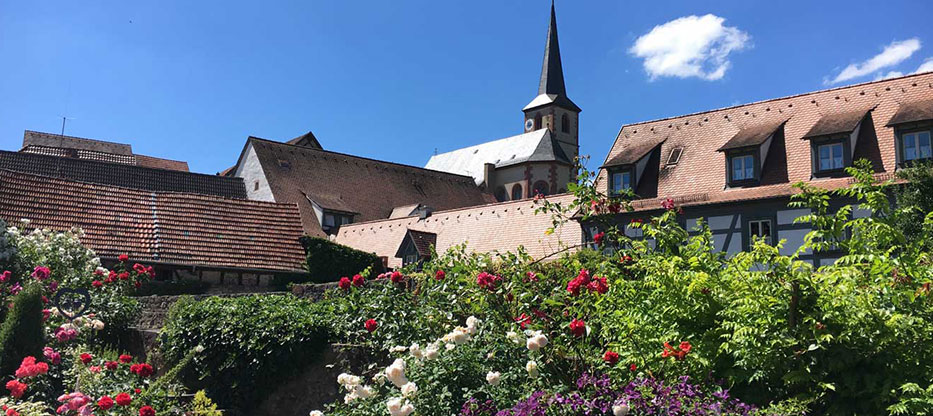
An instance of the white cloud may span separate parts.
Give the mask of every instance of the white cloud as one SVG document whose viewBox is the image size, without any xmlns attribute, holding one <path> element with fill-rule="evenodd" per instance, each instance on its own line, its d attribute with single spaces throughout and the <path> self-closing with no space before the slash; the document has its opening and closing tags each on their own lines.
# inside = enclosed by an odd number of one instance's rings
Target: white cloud
<svg viewBox="0 0 933 416">
<path fill-rule="evenodd" d="M 914 72 L 917 73 L 921 73 L 926 72 L 933 71 L 933 58 L 929 58 Z"/>
<path fill-rule="evenodd" d="M 898 64 L 909 58 L 914 53 L 921 48 L 921 42 L 916 37 L 902 41 L 895 41 L 885 47 L 882 52 L 863 62 L 855 64 L 851 64 L 843 69 L 830 83 L 838 83 L 865 76 L 881 69 L 893 66 Z"/>
<path fill-rule="evenodd" d="M 706 80 L 720 80 L 730 66 L 729 53 L 750 47 L 750 36 L 736 27 L 729 27 L 722 25 L 725 19 L 711 14 L 702 16 L 693 15 L 679 18 L 654 27 L 650 32 L 639 37 L 629 51 L 632 55 L 644 59 L 643 66 L 652 79 L 668 76 L 683 78 L 696 77 Z"/>
<path fill-rule="evenodd" d="M 897 71 L 889 71 L 889 72 L 883 75 L 879 75 L 874 79 L 875 81 L 898 77 L 903 76 L 903 72 Z"/>
</svg>

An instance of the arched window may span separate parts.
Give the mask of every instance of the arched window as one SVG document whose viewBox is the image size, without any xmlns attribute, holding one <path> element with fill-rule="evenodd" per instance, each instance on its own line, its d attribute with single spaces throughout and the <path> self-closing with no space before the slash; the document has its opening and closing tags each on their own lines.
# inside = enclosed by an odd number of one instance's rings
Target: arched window
<svg viewBox="0 0 933 416">
<path fill-rule="evenodd" d="M 538 196 L 536 195 L 546 196 L 549 194 L 549 185 L 544 180 L 539 180 L 534 183 L 532 195 Z"/>
<path fill-rule="evenodd" d="M 565 133 L 569 133 L 570 131 L 570 125 L 569 118 L 565 113 L 561 118 L 561 131 Z"/>
<path fill-rule="evenodd" d="M 537 129 L 535 130 L 543 128 L 542 121 L 542 117 L 540 113 L 535 115 L 535 127 L 533 128 Z"/>
<path fill-rule="evenodd" d="M 512 200 L 518 200 L 523 199 L 523 189 L 521 184 L 514 184 L 512 188 Z"/>
<path fill-rule="evenodd" d="M 498 186 L 495 191 L 494 195 L 497 201 L 501 202 L 506 201 L 508 200 L 508 196 L 504 187 L 502 186 Z"/>
</svg>

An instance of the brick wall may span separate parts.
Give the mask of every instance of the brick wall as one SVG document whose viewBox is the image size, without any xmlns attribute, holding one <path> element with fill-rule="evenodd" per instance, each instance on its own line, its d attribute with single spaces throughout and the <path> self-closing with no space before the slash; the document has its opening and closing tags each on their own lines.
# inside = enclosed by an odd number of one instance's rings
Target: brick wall
<svg viewBox="0 0 933 416">
<path fill-rule="evenodd" d="M 534 257 L 542 257 L 553 253 L 565 246 L 577 245 L 582 242 L 582 229 L 577 222 L 568 223 L 548 236 L 545 232 L 552 224 L 550 214 L 535 214 L 535 203 L 531 200 L 521 200 L 438 212 L 423 220 L 415 217 L 342 225 L 335 242 L 389 258 L 389 267 L 401 267 L 401 259 L 394 257 L 407 230 L 411 229 L 437 234 L 437 252 L 443 252 L 455 245 L 465 243 L 468 250 L 477 252 L 514 251 L 521 245 Z M 549 201 L 567 204 L 573 199 L 569 194 L 550 196 Z"/>
</svg>

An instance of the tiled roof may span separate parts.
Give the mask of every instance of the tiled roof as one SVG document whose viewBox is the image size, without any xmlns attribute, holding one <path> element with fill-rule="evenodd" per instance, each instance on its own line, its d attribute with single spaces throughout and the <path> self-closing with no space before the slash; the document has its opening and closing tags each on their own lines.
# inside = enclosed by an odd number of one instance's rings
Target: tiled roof
<svg viewBox="0 0 933 416">
<path fill-rule="evenodd" d="M 184 161 L 179 161 L 136 154 L 135 157 L 137 166 L 139 166 L 155 168 L 188 172 L 189 170 L 188 163 Z"/>
<path fill-rule="evenodd" d="M 891 126 L 913 122 L 933 120 L 933 99 L 929 100 L 925 100 L 912 102 L 907 102 L 900 104 L 896 113 L 887 124 L 887 126 Z"/>
<path fill-rule="evenodd" d="M 100 161 L 189 172 L 187 162 L 134 154 L 130 145 L 126 144 L 105 141 L 26 130 L 24 134 L 23 145 L 21 152 Z"/>
<path fill-rule="evenodd" d="M 132 156 L 133 154 L 131 146 L 126 144 L 62 135 L 26 130 L 24 133 L 23 148 L 34 145 L 37 146 L 74 149 L 84 150 L 117 155 Z"/>
<path fill-rule="evenodd" d="M 762 144 L 770 137 L 777 132 L 780 127 L 783 126 L 786 120 L 782 120 L 778 122 L 765 123 L 746 127 L 741 130 L 727 142 L 717 150 L 720 151 L 743 148 L 753 146 L 757 146 Z"/>
<path fill-rule="evenodd" d="M 627 165 L 634 164 L 647 154 L 665 141 L 667 137 L 657 137 L 652 140 L 646 140 L 636 144 L 627 149 L 627 151 L 618 154 L 604 164 L 604 167 Z"/>
<path fill-rule="evenodd" d="M 531 132 L 492 141 L 432 156 L 424 168 L 457 174 L 472 176 L 477 184 L 482 184 L 484 180 L 484 163 L 494 163 L 498 168 L 525 162 L 546 162 L 555 161 L 563 163 L 572 163 L 551 135 L 549 129 L 540 129 Z"/>
<path fill-rule="evenodd" d="M 885 126 L 903 104 L 933 100 L 933 73 L 924 73 L 769 100 L 670 118 L 624 125 L 606 158 L 607 162 L 629 151 L 660 139 L 666 139 L 661 146 L 661 161 L 652 169 L 658 173 L 654 188 L 658 191 L 652 197 L 658 200 L 683 198 L 713 202 L 724 202 L 751 199 L 786 197 L 794 192 L 790 185 L 799 181 L 806 181 L 818 186 L 831 185 L 832 179 L 815 179 L 812 174 L 811 143 L 803 138 L 827 115 L 852 114 L 858 124 L 858 114 L 865 115 L 853 150 L 855 159 L 869 159 L 876 172 L 890 174 L 896 170 L 894 129 Z M 731 189 L 726 187 L 725 154 L 715 151 L 743 130 L 757 126 L 779 123 L 785 120 L 783 134 L 771 143 L 761 171 L 761 185 Z M 671 150 L 683 146 L 683 153 L 677 166 L 665 166 L 664 160 Z M 607 191 L 607 171 L 601 170 L 599 178 L 600 191 Z M 837 124 L 843 131 L 854 124 L 846 122 Z"/>
<path fill-rule="evenodd" d="M 436 246 L 437 238 L 437 234 L 429 232 L 418 231 L 409 229 L 407 233 L 406 239 L 411 239 L 412 242 L 418 254 L 423 257 L 431 255 L 431 247 Z M 398 252 L 395 257 L 402 257 Z M 398 250 L 401 250 L 401 245 Z M 403 244 L 404 246 L 404 239 Z"/>
<path fill-rule="evenodd" d="M 854 131 L 855 129 L 871 109 L 860 109 L 860 110 L 830 113 L 822 116 L 803 138 L 806 139 L 837 134 L 848 134 Z"/>
<path fill-rule="evenodd" d="M 19 152 L 0 151 L 0 169 L 53 177 L 83 182 L 117 186 L 151 191 L 182 192 L 246 199 L 246 193 L 242 178 L 225 177 L 115 163 L 51 156 Z"/>
<path fill-rule="evenodd" d="M 307 147 L 249 137 L 247 146 L 252 145 L 274 196 L 276 202 L 297 203 L 301 211 L 304 230 L 310 235 L 323 235 L 320 224 L 308 199 L 341 211 L 357 213 L 353 218 L 354 222 L 368 221 L 388 218 L 394 207 L 411 204 L 424 204 L 436 209 L 448 209 L 477 205 L 493 201 L 493 197 L 476 186 L 470 177 L 364 158 Z"/>
<path fill-rule="evenodd" d="M 126 252 L 134 261 L 156 262 L 176 265 L 268 270 L 293 272 L 303 270 L 304 252 L 297 239 L 302 235 L 297 207 L 293 204 L 282 204 L 190 194 L 157 192 L 83 183 L 0 170 L 0 218 L 12 223 L 29 218 L 31 227 L 65 230 L 78 227 L 84 231 L 83 241 L 100 256 L 112 258 Z"/>
</svg>

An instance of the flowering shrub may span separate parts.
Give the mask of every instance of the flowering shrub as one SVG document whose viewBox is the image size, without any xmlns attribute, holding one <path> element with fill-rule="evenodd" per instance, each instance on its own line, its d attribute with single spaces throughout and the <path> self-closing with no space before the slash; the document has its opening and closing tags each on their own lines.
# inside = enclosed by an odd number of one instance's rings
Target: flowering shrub
<svg viewBox="0 0 933 416">
<path fill-rule="evenodd" d="M 597 192 L 587 171 L 571 189 L 577 200 L 560 206 L 538 197 L 539 210 L 553 214 L 555 229 L 573 215 L 600 227 L 599 251 L 583 249 L 543 262 L 523 253 L 469 254 L 459 246 L 423 264 L 423 272 L 399 270 L 400 279 L 378 280 L 326 294 L 323 310 L 336 338 L 363 344 L 402 360 L 382 370 L 356 376 L 360 383 L 342 383 L 349 397 L 325 410 L 336 415 L 433 414 L 542 414 L 545 404 L 554 407 L 547 414 L 791 414 L 876 414 L 908 408 L 914 411 L 930 402 L 917 386 L 933 378 L 933 261 L 929 252 L 903 235 L 895 225 L 900 212 L 890 205 L 890 184 L 878 183 L 861 164 L 851 172 L 854 186 L 831 193 L 802 185 L 794 204 L 812 213 L 798 220 L 812 225 L 806 246 L 793 255 L 781 255 L 780 246 L 756 242 L 749 251 L 729 257 L 714 249 L 712 231 L 701 221 L 690 233 L 680 225 L 683 209 L 672 200 L 663 201 L 656 214 L 625 225 L 640 229 L 645 239 L 626 238 L 611 214 L 630 209 L 623 199 L 611 199 Z M 798 257 L 807 250 L 838 250 L 842 258 L 834 264 L 816 268 Z M 832 214 L 828 209 L 830 197 L 847 197 L 875 215 L 851 219 L 852 205 Z M 609 381 L 602 394 L 576 384 L 581 374 L 603 374 Z M 918 240 L 933 240 L 933 214 L 927 213 L 922 233 Z M 482 322 L 474 333 L 465 333 L 464 319 L 473 315 Z M 367 331 L 364 323 L 371 318 L 379 323 L 376 331 Z M 380 381 L 391 374 L 400 383 Z M 706 380 L 721 380 L 725 388 Z"/>
</svg>

